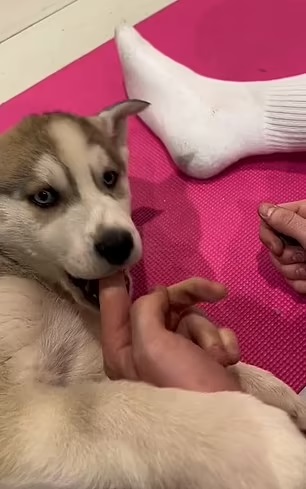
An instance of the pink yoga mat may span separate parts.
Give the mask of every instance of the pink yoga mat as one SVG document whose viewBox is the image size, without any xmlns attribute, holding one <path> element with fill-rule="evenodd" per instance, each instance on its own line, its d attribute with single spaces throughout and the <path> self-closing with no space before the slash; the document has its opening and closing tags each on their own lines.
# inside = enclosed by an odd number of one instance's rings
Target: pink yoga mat
<svg viewBox="0 0 306 489">
<path fill-rule="evenodd" d="M 220 280 L 229 286 L 230 296 L 224 303 L 207 308 L 212 317 L 221 324 L 235 329 L 239 337 L 244 359 L 272 371 L 298 390 L 306 384 L 306 302 L 290 291 L 270 264 L 266 251 L 262 249 L 258 239 L 258 220 L 256 211 L 259 201 L 283 202 L 306 197 L 305 156 L 258 158 L 236 166 L 212 181 L 196 182 L 178 175 L 163 147 L 139 121 L 134 120 L 130 125 L 131 157 L 130 171 L 134 201 L 134 216 L 143 236 L 145 253 L 143 262 L 136 267 L 134 275 L 137 295 L 156 284 L 168 284 L 193 275 L 198 275 Z M 203 74 L 224 79 L 245 80 L 256 80 L 296 74 L 306 71 L 306 32 L 305 28 L 306 0 L 257 0 L 249 3 L 244 0 L 182 0 L 141 24 L 139 31 L 165 53 Z M 101 47 L 4 105 L 0 109 L 0 130 L 5 130 L 29 113 L 56 110 L 71 111 L 81 114 L 94 114 L 106 106 L 124 98 L 122 78 L 114 44 L 111 42 Z"/>
</svg>

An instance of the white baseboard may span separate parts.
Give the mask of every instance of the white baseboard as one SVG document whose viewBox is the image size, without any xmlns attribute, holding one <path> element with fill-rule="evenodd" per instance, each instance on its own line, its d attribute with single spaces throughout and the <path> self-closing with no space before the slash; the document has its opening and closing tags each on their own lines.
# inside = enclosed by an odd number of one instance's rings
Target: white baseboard
<svg viewBox="0 0 306 489">
<path fill-rule="evenodd" d="M 4 102 L 30 87 L 41 80 L 94 49 L 113 37 L 114 29 L 118 23 L 125 21 L 132 25 L 141 21 L 154 13 L 175 2 L 175 0 L 78 0 L 0 44 L 0 103 Z M 29 0 L 17 0 L 22 3 Z"/>
</svg>

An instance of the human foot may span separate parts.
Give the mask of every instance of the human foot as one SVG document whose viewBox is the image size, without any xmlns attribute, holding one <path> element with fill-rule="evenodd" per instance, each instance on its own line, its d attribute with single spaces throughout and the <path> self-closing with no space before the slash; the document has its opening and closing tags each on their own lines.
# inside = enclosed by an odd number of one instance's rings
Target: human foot
<svg viewBox="0 0 306 489">
<path fill-rule="evenodd" d="M 116 42 L 122 66 L 128 97 L 146 100 L 152 105 L 139 116 L 162 141 L 180 169 L 191 176 L 204 179 L 214 176 L 241 158 L 252 155 L 306 150 L 306 75 L 264 82 L 233 82 L 211 79 L 200 75 L 164 55 L 147 42 L 134 28 L 124 25 L 117 29 Z"/>
</svg>

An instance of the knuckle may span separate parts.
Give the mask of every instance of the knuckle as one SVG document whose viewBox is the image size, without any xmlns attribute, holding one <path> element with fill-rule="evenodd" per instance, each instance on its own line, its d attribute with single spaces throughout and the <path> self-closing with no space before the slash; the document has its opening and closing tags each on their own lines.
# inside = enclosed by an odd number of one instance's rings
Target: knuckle
<svg viewBox="0 0 306 489">
<path fill-rule="evenodd" d="M 203 338 L 207 349 L 212 349 L 219 348 L 221 345 L 222 347 L 222 342 L 220 341 L 220 337 L 213 331 L 205 331 L 202 337 Z"/>
<path fill-rule="evenodd" d="M 214 344 L 210 346 L 211 347 L 205 349 L 207 354 L 212 358 L 219 363 L 223 363 L 225 362 L 227 357 L 226 352 L 223 347 L 223 345 L 218 343 L 219 344 Z"/>
<path fill-rule="evenodd" d="M 305 262 L 305 254 L 303 250 L 293 249 L 286 248 L 282 256 L 280 258 L 280 262 L 285 265 L 288 264 L 301 264 Z"/>
<path fill-rule="evenodd" d="M 298 278 L 297 274 L 296 269 L 289 268 L 285 266 L 279 268 L 281 273 L 286 279 L 291 280 Z"/>
<path fill-rule="evenodd" d="M 294 252 L 290 255 L 291 263 L 303 263 L 305 260 L 305 253 L 303 251 L 299 251 L 294 253 Z"/>
<path fill-rule="evenodd" d="M 153 303 L 155 303 L 155 299 L 157 295 L 158 299 L 160 295 L 164 293 L 164 290 L 161 288 L 156 288 L 155 290 L 150 293 L 146 295 L 144 295 L 138 298 L 134 303 L 132 307 L 134 312 L 137 311 L 137 312 L 145 310 L 151 306 L 153 299 Z"/>
<path fill-rule="evenodd" d="M 294 225 L 296 220 L 296 216 L 293 212 L 289 211 L 285 211 L 282 217 L 281 217 L 283 222 L 285 226 L 289 228 L 293 226 Z"/>
<path fill-rule="evenodd" d="M 300 265 L 296 265 L 295 268 L 295 274 L 298 279 L 306 279 L 306 269 L 305 267 Z"/>
</svg>

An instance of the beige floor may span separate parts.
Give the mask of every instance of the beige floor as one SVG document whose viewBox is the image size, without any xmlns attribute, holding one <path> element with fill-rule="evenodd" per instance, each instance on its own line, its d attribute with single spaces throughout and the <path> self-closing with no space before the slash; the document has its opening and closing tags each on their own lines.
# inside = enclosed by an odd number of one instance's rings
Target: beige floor
<svg viewBox="0 0 306 489">
<path fill-rule="evenodd" d="M 142 20 L 176 0 L 0 0 L 0 104 L 4 102 L 38 82 L 42 79 L 112 38 L 115 26 L 122 21 L 134 24 Z"/>
</svg>

